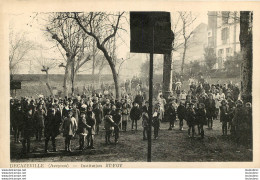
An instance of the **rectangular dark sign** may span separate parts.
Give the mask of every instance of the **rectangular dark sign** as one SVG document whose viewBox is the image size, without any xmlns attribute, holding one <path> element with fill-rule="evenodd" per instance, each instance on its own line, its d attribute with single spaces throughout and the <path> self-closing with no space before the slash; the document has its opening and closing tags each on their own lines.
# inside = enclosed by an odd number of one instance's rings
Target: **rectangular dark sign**
<svg viewBox="0 0 260 180">
<path fill-rule="evenodd" d="M 141 53 L 151 53 L 153 50 L 153 53 L 158 54 L 164 54 L 169 53 L 172 49 L 173 34 L 171 30 L 170 12 L 130 12 L 130 29 L 131 33 L 130 48 L 130 52 Z M 154 42 L 154 46 L 152 46 L 153 44 Z"/>
<path fill-rule="evenodd" d="M 12 90 L 17 89 L 21 89 L 21 81 L 11 81 L 10 84 L 10 89 Z"/>
</svg>

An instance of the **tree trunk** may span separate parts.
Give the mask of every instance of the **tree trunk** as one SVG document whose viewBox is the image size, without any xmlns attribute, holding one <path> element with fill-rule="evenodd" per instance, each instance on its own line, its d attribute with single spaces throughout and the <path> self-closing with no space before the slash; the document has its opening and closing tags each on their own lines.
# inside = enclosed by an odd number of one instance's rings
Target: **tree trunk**
<svg viewBox="0 0 260 180">
<path fill-rule="evenodd" d="M 241 76 L 241 97 L 244 102 L 252 102 L 252 52 L 252 28 L 253 16 L 252 12 L 246 11 L 241 11 L 240 14 L 240 40 L 242 57 Z"/>
<path fill-rule="evenodd" d="M 48 88 L 48 90 L 49 90 L 51 95 L 53 96 L 52 88 L 51 87 L 49 83 L 49 77 L 48 70 L 46 70 L 46 84 Z"/>
<path fill-rule="evenodd" d="M 63 83 L 63 88 L 64 96 L 68 97 L 67 85 L 67 81 L 69 72 L 69 65 L 68 62 L 65 68 L 65 71 Z"/>
<path fill-rule="evenodd" d="M 92 53 L 93 58 L 92 71 L 92 75 L 93 85 L 95 88 L 95 76 L 94 78 L 95 72 L 95 42 L 93 39 L 93 48 L 92 46 L 93 50 L 92 51 L 93 55 Z"/>
<path fill-rule="evenodd" d="M 110 67 L 112 71 L 113 78 L 115 86 L 116 98 L 117 99 L 119 100 L 120 96 L 119 80 L 119 77 L 118 76 L 114 65 L 110 66 Z"/>
<path fill-rule="evenodd" d="M 182 58 L 181 71 L 182 76 L 184 73 L 184 66 L 186 54 L 187 44 L 187 42 L 185 38 L 184 46 L 184 50 Z"/>
<path fill-rule="evenodd" d="M 120 97 L 119 79 L 118 75 L 116 71 L 115 66 L 112 60 L 111 55 L 110 57 L 107 51 L 104 47 L 99 44 L 97 44 L 97 46 L 103 53 L 107 61 L 108 62 L 112 72 L 114 82 L 115 86 L 116 95 L 116 99 L 119 99 Z"/>
<path fill-rule="evenodd" d="M 98 86 L 100 89 L 101 85 L 101 71 L 99 71 L 98 76 Z"/>
<path fill-rule="evenodd" d="M 75 78 L 75 73 L 76 75 L 74 68 L 75 68 L 74 64 L 74 60 L 72 60 L 71 69 L 71 95 L 74 96 L 74 92 L 75 88 L 74 86 Z"/>
<path fill-rule="evenodd" d="M 164 97 L 168 100 L 168 98 L 171 92 L 172 82 L 172 53 L 168 53 L 170 54 L 164 54 L 164 58 L 163 71 L 163 92 L 162 92 Z"/>
</svg>

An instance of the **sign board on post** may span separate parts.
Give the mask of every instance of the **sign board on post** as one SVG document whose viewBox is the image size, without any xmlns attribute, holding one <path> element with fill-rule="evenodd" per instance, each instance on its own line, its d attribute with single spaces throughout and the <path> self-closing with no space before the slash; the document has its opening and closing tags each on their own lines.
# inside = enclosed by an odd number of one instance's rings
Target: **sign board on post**
<svg viewBox="0 0 260 180">
<path fill-rule="evenodd" d="M 130 12 L 130 27 L 131 35 L 130 48 L 130 52 L 141 53 L 151 53 L 151 49 L 153 48 L 153 53 L 158 54 L 165 54 L 171 52 L 172 43 L 173 37 L 174 39 L 171 29 L 170 13 L 168 12 Z"/>
<path fill-rule="evenodd" d="M 147 134 L 148 138 L 148 146 L 147 161 L 150 162 L 152 157 L 151 154 L 151 131 L 153 104 L 153 62 L 153 53 L 160 54 L 167 54 L 171 52 L 172 48 L 172 44 L 174 37 L 172 31 L 171 32 L 170 13 L 168 12 L 130 12 L 130 29 L 131 33 L 130 52 L 139 53 L 149 53 L 150 55 L 149 81 L 149 113 L 148 130 Z"/>
</svg>

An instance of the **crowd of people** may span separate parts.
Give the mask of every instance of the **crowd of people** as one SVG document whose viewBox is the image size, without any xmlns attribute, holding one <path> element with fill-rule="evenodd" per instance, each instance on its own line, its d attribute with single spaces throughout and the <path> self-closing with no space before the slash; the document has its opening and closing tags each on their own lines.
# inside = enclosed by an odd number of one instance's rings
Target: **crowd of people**
<svg viewBox="0 0 260 180">
<path fill-rule="evenodd" d="M 65 151 L 71 152 L 71 141 L 78 137 L 79 145 L 79 150 L 90 149 L 95 149 L 94 144 L 94 137 L 99 134 L 101 130 L 105 131 L 105 144 L 111 144 L 111 137 L 114 137 L 114 144 L 118 143 L 120 132 L 129 131 L 127 124 L 131 122 L 131 130 L 135 132 L 138 128 L 138 121 L 142 120 L 143 140 L 147 140 L 149 117 L 148 113 L 149 105 L 146 93 L 142 91 L 142 86 L 137 83 L 136 93 L 133 95 L 126 90 L 121 96 L 121 99 L 114 98 L 113 94 L 108 92 L 98 93 L 94 91 L 90 94 L 86 94 L 69 97 L 48 97 L 40 96 L 36 99 L 25 97 L 18 99 L 13 97 L 10 101 L 10 110 L 11 130 L 16 143 L 20 142 L 22 136 L 22 149 L 25 154 L 30 152 L 31 139 L 35 137 L 36 141 L 45 141 L 45 152 L 49 153 L 49 140 L 52 144 L 52 151 L 56 152 L 56 137 L 61 133 L 64 138 Z M 202 140 L 205 134 L 204 126 L 207 126 L 210 131 L 214 128 L 214 120 L 220 120 L 222 124 L 222 132 L 223 136 L 231 135 L 238 144 L 249 143 L 252 139 L 252 108 L 250 102 L 243 102 L 240 98 L 240 90 L 238 86 L 231 83 L 223 84 L 210 84 L 205 81 L 190 81 L 190 87 L 184 91 L 180 82 L 173 88 L 173 92 L 168 97 L 164 97 L 160 91 L 154 100 L 152 120 L 154 139 L 158 139 L 161 122 L 169 122 L 169 131 L 175 127 L 177 120 L 179 121 L 179 130 L 183 132 L 184 121 L 187 121 L 188 131 L 188 137 L 193 138 L 198 134 Z"/>
</svg>

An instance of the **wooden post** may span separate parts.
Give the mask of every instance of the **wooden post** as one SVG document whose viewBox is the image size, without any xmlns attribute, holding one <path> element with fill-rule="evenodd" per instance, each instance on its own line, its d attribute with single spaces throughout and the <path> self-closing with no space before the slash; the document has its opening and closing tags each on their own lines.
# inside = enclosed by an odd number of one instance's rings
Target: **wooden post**
<svg viewBox="0 0 260 180">
<path fill-rule="evenodd" d="M 152 147 L 151 140 L 152 124 L 152 119 L 153 103 L 153 60 L 154 44 L 154 28 L 153 26 L 152 35 L 153 33 L 152 38 L 153 38 L 152 43 L 150 57 L 150 64 L 149 81 L 149 115 L 148 132 L 148 150 L 147 161 L 150 162 L 151 162 L 151 145 Z"/>
</svg>

